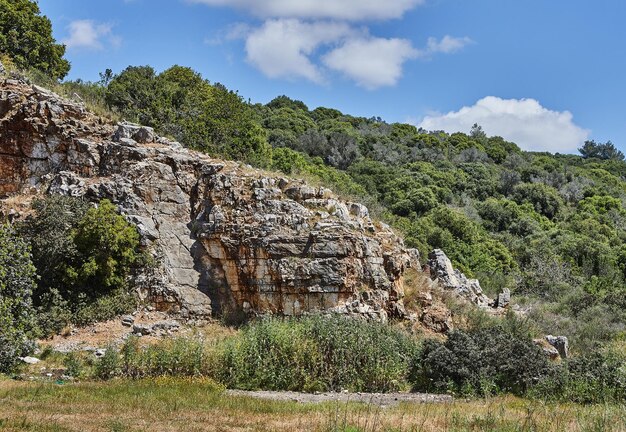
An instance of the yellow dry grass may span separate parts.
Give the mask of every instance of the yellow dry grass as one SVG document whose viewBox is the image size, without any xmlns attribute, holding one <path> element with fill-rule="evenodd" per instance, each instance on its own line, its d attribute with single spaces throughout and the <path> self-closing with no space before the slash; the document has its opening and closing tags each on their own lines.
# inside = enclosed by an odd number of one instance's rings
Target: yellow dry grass
<svg viewBox="0 0 626 432">
<path fill-rule="evenodd" d="M 7 431 L 280 431 L 447 431 L 626 431 L 626 406 L 581 406 L 570 404 L 550 404 L 510 397 L 455 402 L 450 404 L 406 404 L 385 408 L 364 404 L 327 403 L 318 405 L 283 402 L 228 396 L 213 382 L 206 380 L 159 379 L 140 381 L 116 381 L 105 383 L 85 383 L 65 385 L 0 381 L 0 430 Z"/>
</svg>

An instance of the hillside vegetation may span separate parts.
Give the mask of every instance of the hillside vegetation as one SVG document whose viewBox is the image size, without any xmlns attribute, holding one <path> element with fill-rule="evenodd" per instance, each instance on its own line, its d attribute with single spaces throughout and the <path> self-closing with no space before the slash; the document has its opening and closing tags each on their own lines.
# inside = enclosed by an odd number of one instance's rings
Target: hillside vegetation
<svg viewBox="0 0 626 432">
<path fill-rule="evenodd" d="M 579 156 L 527 152 L 499 137 L 489 137 L 477 124 L 468 134 L 421 130 L 409 124 L 387 123 L 380 118 L 357 118 L 323 106 L 311 110 L 303 103 L 281 95 L 265 105 L 247 103 L 237 93 L 207 81 L 188 68 L 176 66 L 157 75 L 151 67 L 130 67 L 116 76 L 108 70 L 99 83 L 71 82 L 62 85 L 102 104 L 125 119 L 145 123 L 195 149 L 223 158 L 233 158 L 288 174 L 312 177 L 368 204 L 382 218 L 403 233 L 407 244 L 424 252 L 441 247 L 462 271 L 479 279 L 490 293 L 509 287 L 519 303 L 532 305 L 532 317 L 545 332 L 569 334 L 574 340 L 574 349 L 592 349 L 621 335 L 625 324 L 626 262 L 626 211 L 624 207 L 626 165 L 623 154 L 610 143 L 586 142 Z"/>
<path fill-rule="evenodd" d="M 375 215 L 403 233 L 407 244 L 425 252 L 441 247 L 465 274 L 479 278 L 489 293 L 509 288 L 516 302 L 527 310 L 527 320 L 511 317 L 497 321 L 481 316 L 444 340 L 421 341 L 401 329 L 378 324 L 319 318 L 297 321 L 274 320 L 254 322 L 231 338 L 214 346 L 201 341 L 173 340 L 148 349 L 129 339 L 120 349 L 111 347 L 98 362 L 69 354 L 61 359 L 71 375 L 96 379 L 160 377 L 165 375 L 210 377 L 231 387 L 306 390 L 357 390 L 380 391 L 409 389 L 479 396 L 502 392 L 583 402 L 621 402 L 625 399 L 624 344 L 626 317 L 626 161 L 612 143 L 586 142 L 577 156 L 528 152 L 500 137 L 489 137 L 478 124 L 465 134 L 425 131 L 408 124 L 388 123 L 381 118 L 357 118 L 328 107 L 309 108 L 302 102 L 281 95 L 265 105 L 246 102 L 242 96 L 179 65 L 159 73 L 149 66 L 132 66 L 117 74 L 107 69 L 98 82 L 57 81 L 67 73 L 62 47 L 51 38 L 49 22 L 41 18 L 35 3 L 25 0 L 10 3 L 0 0 L 0 49 L 5 66 L 26 69 L 33 80 L 84 101 L 113 118 L 143 123 L 193 149 L 215 156 L 311 179 L 368 204 Z M 129 312 L 135 305 L 126 282 L 133 271 L 150 264 L 142 252 L 138 232 L 105 200 L 96 208 L 74 199 L 49 198 L 34 203 L 32 216 L 24 223 L 0 223 L 0 372 L 14 371 L 17 356 L 32 352 L 32 339 L 60 331 L 67 324 L 83 324 Z M 568 335 L 575 357 L 556 365 L 548 361 L 531 337 L 548 333 Z M 18 49 L 27 43 L 40 48 L 23 53 Z M 38 34 L 25 42 L 16 37 L 23 31 L 25 35 Z M 16 15 L 26 30 L 14 28 Z M 51 54 L 43 57 L 33 56 L 33 51 Z"/>
</svg>

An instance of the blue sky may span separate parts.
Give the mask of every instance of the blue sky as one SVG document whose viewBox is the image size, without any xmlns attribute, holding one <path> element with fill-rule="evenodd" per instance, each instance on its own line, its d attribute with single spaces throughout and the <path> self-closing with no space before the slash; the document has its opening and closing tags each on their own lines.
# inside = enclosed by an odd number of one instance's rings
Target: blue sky
<svg viewBox="0 0 626 432">
<path fill-rule="evenodd" d="M 160 71 L 174 64 L 190 66 L 212 82 L 220 82 L 255 102 L 265 103 L 281 93 L 303 101 L 311 108 L 324 105 L 357 116 L 379 116 L 390 122 L 409 122 L 431 129 L 467 131 L 477 121 L 489 135 L 500 135 L 519 144 L 525 149 L 572 153 L 585 139 L 610 140 L 626 151 L 626 81 L 624 72 L 626 64 L 626 2 L 619 0 L 203 0 L 39 0 L 41 10 L 52 20 L 55 37 L 68 45 L 67 57 L 73 64 L 69 79 L 98 80 L 98 73 L 110 67 L 116 73 L 131 65 L 151 65 Z"/>
</svg>

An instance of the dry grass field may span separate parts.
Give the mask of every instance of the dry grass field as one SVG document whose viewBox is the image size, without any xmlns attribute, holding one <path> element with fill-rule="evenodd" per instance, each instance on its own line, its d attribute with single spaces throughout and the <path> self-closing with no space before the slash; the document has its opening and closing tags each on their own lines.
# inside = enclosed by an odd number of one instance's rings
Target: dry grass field
<svg viewBox="0 0 626 432">
<path fill-rule="evenodd" d="M 626 431 L 626 406 L 583 406 L 563 404 L 550 404 L 511 397 L 505 397 L 437 404 L 404 404 L 383 408 L 370 404 L 335 402 L 316 404 L 264 400 L 226 395 L 221 387 L 209 380 L 158 379 L 137 381 L 117 380 L 104 383 L 94 382 L 63 384 L 20 382 L 5 380 L 0 381 L 0 431 L 173 431 L 406 431 Z"/>
</svg>

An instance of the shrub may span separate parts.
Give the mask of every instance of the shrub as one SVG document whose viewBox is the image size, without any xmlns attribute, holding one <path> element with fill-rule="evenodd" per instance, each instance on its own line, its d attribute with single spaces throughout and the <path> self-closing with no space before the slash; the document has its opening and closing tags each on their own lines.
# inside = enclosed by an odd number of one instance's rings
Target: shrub
<svg viewBox="0 0 626 432">
<path fill-rule="evenodd" d="M 140 239 L 137 230 L 121 216 L 117 212 L 115 207 L 109 200 L 103 200 L 97 207 L 89 209 L 72 234 L 72 237 L 78 253 L 78 260 L 66 269 L 66 273 L 70 282 L 80 288 L 82 292 L 92 295 L 113 290 L 126 284 L 126 278 L 134 266 L 140 263 L 142 254 L 138 253 Z"/>
<path fill-rule="evenodd" d="M 105 354 L 96 365 L 94 376 L 103 379 L 108 379 L 116 377 L 124 377 L 136 379 L 151 377 L 176 376 L 181 377 L 216 376 L 216 357 L 214 347 L 206 344 L 200 337 L 180 337 L 164 340 L 157 344 L 142 347 L 137 337 L 131 337 L 118 349 L 110 346 Z"/>
<path fill-rule="evenodd" d="M 415 390 L 443 392 L 447 391 L 457 394 L 469 394 L 483 395 L 498 391 L 509 392 L 520 395 L 525 393 L 541 377 L 551 374 L 551 368 L 546 357 L 527 335 L 505 329 L 502 325 L 471 331 L 453 331 L 445 342 L 434 340 L 426 341 L 412 376 Z"/>
<path fill-rule="evenodd" d="M 626 372 L 623 361 L 610 355 L 595 352 L 582 356 L 569 359 L 559 367 L 558 372 L 541 380 L 535 388 L 529 393 L 533 396 L 546 399 L 572 402 L 584 404 L 597 403 L 619 403 L 626 400 Z"/>
<path fill-rule="evenodd" d="M 104 354 L 95 365 L 94 374 L 97 378 L 104 379 L 110 379 L 121 375 L 121 368 L 122 364 L 119 352 L 113 345 L 108 345 Z"/>
<path fill-rule="evenodd" d="M 20 231 L 30 244 L 34 253 L 33 259 L 39 278 L 33 299 L 38 312 L 38 324 L 44 334 L 57 333 L 70 322 L 82 325 L 97 321 L 109 319 L 120 314 L 129 312 L 135 307 L 135 301 L 128 288 L 127 278 L 134 269 L 147 264 L 147 260 L 139 248 L 139 235 L 134 227 L 116 212 L 115 206 L 107 200 L 101 201 L 97 207 L 90 208 L 88 203 L 80 199 L 60 196 L 51 196 L 33 203 L 35 214 L 21 225 Z"/>
<path fill-rule="evenodd" d="M 512 194 L 513 200 L 520 204 L 528 203 L 532 204 L 536 211 L 552 220 L 560 211 L 563 206 L 563 202 L 557 190 L 551 187 L 541 183 L 523 183 L 514 187 Z"/>
<path fill-rule="evenodd" d="M 268 319 L 253 323 L 225 345 L 223 352 L 221 378 L 228 386 L 247 389 L 256 389 L 320 391 L 336 391 L 344 389 L 355 391 L 389 391 L 402 389 L 408 385 L 406 380 L 410 362 L 417 350 L 417 343 L 403 332 L 385 325 L 338 317 L 315 316 L 299 319 Z"/>
<path fill-rule="evenodd" d="M 84 366 L 83 361 L 78 354 L 74 352 L 70 352 L 65 356 L 63 360 L 63 364 L 66 369 L 65 374 L 69 376 L 77 378 L 81 376 L 83 372 Z"/>
<path fill-rule="evenodd" d="M 15 366 L 18 357 L 28 354 L 34 348 L 31 341 L 33 334 L 33 310 L 31 302 L 31 295 L 35 285 L 35 269 L 31 261 L 28 245 L 18 237 L 12 227 L 8 225 L 0 224 L 0 372 L 7 372 Z"/>
</svg>

